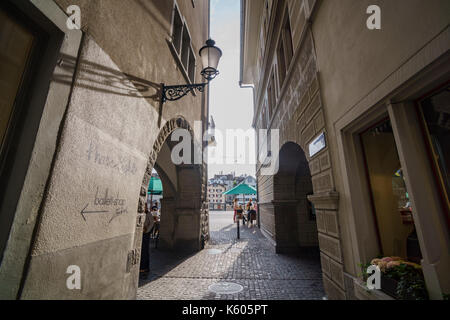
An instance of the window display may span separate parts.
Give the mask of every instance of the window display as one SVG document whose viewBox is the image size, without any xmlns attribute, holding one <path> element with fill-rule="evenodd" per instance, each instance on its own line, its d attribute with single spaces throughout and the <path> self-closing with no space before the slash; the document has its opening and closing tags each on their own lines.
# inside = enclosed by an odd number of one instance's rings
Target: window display
<svg viewBox="0 0 450 320">
<path fill-rule="evenodd" d="M 408 250 L 408 238 L 414 231 L 414 226 L 412 216 L 412 209 L 399 158 L 390 121 L 386 120 L 381 123 L 360 134 L 363 147 L 372 205 L 375 216 L 375 221 L 378 231 L 381 254 L 388 256 L 409 257 Z"/>
</svg>

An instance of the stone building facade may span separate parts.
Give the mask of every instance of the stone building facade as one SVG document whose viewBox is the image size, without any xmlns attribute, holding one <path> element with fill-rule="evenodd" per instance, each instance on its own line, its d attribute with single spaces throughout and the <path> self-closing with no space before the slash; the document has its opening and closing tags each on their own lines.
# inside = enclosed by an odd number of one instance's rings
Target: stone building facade
<svg viewBox="0 0 450 320">
<path fill-rule="evenodd" d="M 279 170 L 273 174 L 263 173 L 268 161 L 259 161 L 257 167 L 258 191 L 261 229 L 280 254 L 319 246 L 325 291 L 329 299 L 390 299 L 384 292 L 366 290 L 360 278 L 361 265 L 380 255 L 406 255 L 407 236 L 412 230 L 416 231 L 421 253 L 420 261 L 431 299 L 440 299 L 450 291 L 450 278 L 446 272 L 450 267 L 449 244 L 448 178 L 443 162 L 448 162 L 448 147 L 444 140 L 449 128 L 445 125 L 448 114 L 448 96 L 450 32 L 449 25 L 449 2 L 437 0 L 425 2 L 417 0 L 382 1 L 322 0 L 242 0 L 241 71 L 241 86 L 253 85 L 255 114 L 253 125 L 256 130 L 267 129 L 270 133 L 266 139 L 258 134 L 257 149 L 269 161 L 278 162 Z M 441 145 L 443 163 L 435 163 L 429 156 L 434 150 L 426 134 L 434 135 L 425 118 L 431 110 L 439 115 L 437 140 Z M 372 13 L 368 9 L 372 4 L 380 8 L 381 29 L 368 28 L 367 22 Z M 279 150 L 271 150 L 270 142 L 274 129 L 279 129 Z M 403 205 L 393 196 L 394 192 L 403 192 Z M 383 181 L 377 179 L 376 171 L 383 172 Z M 426 110 L 424 99 L 431 99 Z M 411 220 L 402 217 L 412 212 Z M 394 182 L 402 186 L 394 189 Z"/>
<path fill-rule="evenodd" d="M 224 211 L 226 208 L 226 197 L 222 194 L 226 191 L 226 187 L 224 185 L 220 184 L 212 183 L 214 184 L 208 184 L 208 189 L 207 198 L 209 202 L 209 209 L 211 210 Z"/>
<path fill-rule="evenodd" d="M 171 133 L 186 129 L 198 146 L 202 146 L 201 137 L 207 128 L 208 110 L 208 90 L 189 95 L 178 101 L 161 103 L 161 84 L 171 85 L 203 82 L 199 72 L 203 69 L 198 52 L 209 37 L 209 1 L 73 0 L 10 0 L 1 2 L 2 67 L 6 61 L 18 60 L 15 72 L 24 79 L 15 89 L 1 87 L 18 97 L 4 138 L 2 129 L 0 210 L 2 228 L 0 278 L 0 297 L 8 299 L 126 299 L 135 297 L 138 278 L 142 231 L 147 190 L 153 167 L 162 179 L 164 191 L 161 216 L 160 246 L 167 249 L 200 250 L 209 236 L 206 188 L 206 158 L 191 164 L 174 165 L 170 156 L 176 142 L 171 139 Z M 67 277 L 78 267 L 81 275 L 81 288 L 72 290 L 66 286 Z M 81 23 L 81 31 L 68 22 L 68 16 Z M 2 86 L 11 79 L 2 79 Z"/>
</svg>

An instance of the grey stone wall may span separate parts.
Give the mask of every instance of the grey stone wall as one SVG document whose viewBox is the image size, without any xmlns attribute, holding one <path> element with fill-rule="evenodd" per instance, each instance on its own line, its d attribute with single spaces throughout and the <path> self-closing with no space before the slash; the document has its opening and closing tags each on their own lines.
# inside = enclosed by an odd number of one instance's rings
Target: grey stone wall
<svg viewBox="0 0 450 320">
<path fill-rule="evenodd" d="M 79 56 L 61 55 L 59 66 L 76 74 L 74 79 L 63 74 L 54 78 L 53 82 L 69 85 L 72 89 L 66 117 L 61 124 L 51 171 L 36 223 L 29 264 L 25 270 L 21 298 L 28 299 L 56 298 L 61 299 L 122 299 L 135 297 L 143 219 L 144 197 L 150 174 L 161 146 L 174 127 L 191 128 L 196 120 L 205 120 L 207 112 L 206 93 L 184 98 L 182 102 L 167 103 L 162 107 L 159 102 L 160 83 L 173 84 L 185 83 L 186 79 L 170 48 L 171 25 L 173 1 L 83 1 L 57 1 L 57 2 L 63 12 L 68 5 L 75 4 L 81 6 L 83 39 Z M 205 165 L 198 165 L 194 168 L 179 168 L 177 185 L 183 193 L 174 206 L 173 224 L 167 224 L 174 232 L 174 242 L 169 246 L 188 246 L 198 250 L 201 246 L 201 238 L 208 238 L 207 211 L 202 205 L 206 195 L 202 181 L 206 181 Z M 208 37 L 208 0 L 197 1 L 195 10 L 190 1 L 179 2 L 180 10 L 188 22 L 195 53 Z M 70 290 L 66 287 L 67 269 L 72 264 L 81 268 L 82 290 Z M 187 190 L 186 181 L 195 179 L 197 187 Z M 200 73 L 201 63 L 197 63 L 196 75 Z M 49 127 L 41 127 L 40 132 L 45 132 Z"/>
<path fill-rule="evenodd" d="M 277 204 L 274 209 L 262 208 L 261 213 L 261 220 L 262 228 L 274 232 L 272 238 L 285 241 L 286 233 L 295 235 L 300 243 L 313 245 L 319 243 L 323 270 L 324 286 L 330 299 L 346 299 L 343 277 L 343 263 L 339 230 L 338 225 L 338 196 L 335 189 L 329 146 L 312 157 L 309 157 L 308 148 L 313 139 L 323 132 L 327 137 L 327 132 L 319 82 L 316 57 L 310 25 L 302 17 L 303 25 L 293 35 L 296 48 L 292 64 L 288 72 L 285 83 L 281 89 L 280 99 L 274 107 L 274 115 L 271 125 L 271 129 L 280 129 L 280 147 L 289 142 L 297 143 L 306 155 L 310 170 L 312 187 L 315 195 L 308 198 L 316 205 L 317 221 L 313 223 L 305 221 L 305 214 L 299 210 L 295 228 L 283 226 L 283 220 L 277 220 Z M 257 167 L 258 173 L 260 200 L 266 202 L 276 198 L 278 194 L 282 198 L 290 197 L 291 190 L 283 182 L 277 185 L 275 180 L 269 177 L 260 176 L 260 167 Z M 309 3 L 310 7 L 303 2 L 298 6 L 290 2 L 290 10 L 291 21 L 298 14 L 308 17 L 314 9 L 314 3 Z M 263 128 L 264 124 L 258 120 L 256 128 Z M 274 213 L 275 219 L 271 218 Z"/>
</svg>

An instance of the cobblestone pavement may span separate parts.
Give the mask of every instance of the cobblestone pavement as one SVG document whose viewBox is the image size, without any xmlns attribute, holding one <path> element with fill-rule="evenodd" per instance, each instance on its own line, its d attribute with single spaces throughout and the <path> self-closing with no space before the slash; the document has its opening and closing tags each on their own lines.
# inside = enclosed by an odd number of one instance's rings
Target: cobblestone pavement
<svg viewBox="0 0 450 320">
<path fill-rule="evenodd" d="M 233 212 L 210 212 L 210 228 L 211 238 L 205 249 L 195 254 L 187 256 L 151 249 L 150 260 L 150 267 L 151 271 L 147 279 L 140 279 L 140 286 L 136 297 L 141 300 L 214 300 L 218 299 L 233 300 L 287 300 L 322 299 L 325 295 L 323 290 L 319 259 L 318 255 L 312 253 L 294 256 L 290 255 L 276 255 L 273 247 L 257 228 L 240 227 L 241 235 L 240 240 L 236 240 L 236 224 L 232 223 Z M 234 283 L 242 286 L 244 290 L 235 294 L 217 294 L 209 290 L 210 285 L 223 282 Z"/>
</svg>

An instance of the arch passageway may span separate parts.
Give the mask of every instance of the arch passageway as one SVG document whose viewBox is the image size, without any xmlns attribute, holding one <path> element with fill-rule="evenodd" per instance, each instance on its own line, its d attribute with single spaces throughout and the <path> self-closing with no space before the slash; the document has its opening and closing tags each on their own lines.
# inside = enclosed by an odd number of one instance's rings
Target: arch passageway
<svg viewBox="0 0 450 320">
<path fill-rule="evenodd" d="M 275 235 L 276 249 L 278 253 L 295 252 L 301 250 L 318 250 L 318 239 L 314 208 L 307 198 L 307 196 L 313 194 L 313 188 L 309 166 L 305 154 L 299 145 L 293 142 L 288 142 L 280 148 L 279 159 L 279 171 L 273 178 L 273 198 L 272 202 L 275 228 Z"/>
<path fill-rule="evenodd" d="M 146 254 L 141 250 L 147 250 L 147 246 L 142 246 L 146 205 L 149 201 L 147 192 L 153 169 L 157 172 L 161 180 L 163 189 L 162 197 L 159 201 L 160 205 L 160 217 L 159 237 L 157 241 L 158 252 L 169 252 L 179 254 L 189 254 L 197 252 L 202 249 L 209 236 L 207 211 L 205 209 L 202 187 L 204 177 L 201 165 L 195 164 L 192 158 L 191 163 L 175 164 L 172 158 L 173 148 L 181 141 L 172 141 L 172 133 L 182 130 L 188 131 L 191 139 L 191 152 L 193 148 L 193 134 L 190 124 L 184 119 L 180 117 L 169 121 L 163 126 L 153 148 L 143 180 L 138 207 L 138 221 L 135 234 L 134 247 L 138 260 Z M 136 263 L 134 269 L 135 289 L 137 285 L 140 264 Z M 152 249 L 156 247 L 155 239 L 149 242 Z M 158 259 L 150 254 L 150 260 Z"/>
</svg>

